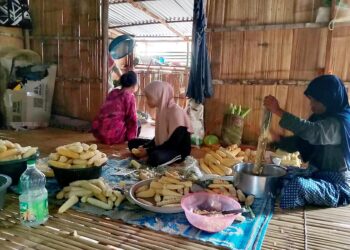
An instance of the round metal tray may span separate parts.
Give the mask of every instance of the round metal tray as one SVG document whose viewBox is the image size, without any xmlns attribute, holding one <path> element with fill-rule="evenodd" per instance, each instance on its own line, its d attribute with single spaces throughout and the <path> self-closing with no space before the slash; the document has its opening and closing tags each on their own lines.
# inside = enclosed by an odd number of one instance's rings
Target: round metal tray
<svg viewBox="0 0 350 250">
<path fill-rule="evenodd" d="M 127 197 L 130 202 L 139 206 L 147 210 L 158 213 L 180 213 L 184 211 L 180 205 L 177 207 L 163 207 L 151 206 L 143 203 L 137 200 L 135 196 L 135 190 L 136 190 L 140 187 L 145 185 L 149 185 L 154 179 L 147 179 L 149 180 L 144 180 L 137 183 L 132 186 L 128 193 Z"/>
</svg>

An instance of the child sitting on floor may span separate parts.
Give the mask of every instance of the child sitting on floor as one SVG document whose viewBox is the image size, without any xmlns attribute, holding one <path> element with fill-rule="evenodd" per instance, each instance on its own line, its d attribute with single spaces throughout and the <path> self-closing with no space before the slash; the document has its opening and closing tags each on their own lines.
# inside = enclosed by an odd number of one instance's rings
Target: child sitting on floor
<svg viewBox="0 0 350 250">
<path fill-rule="evenodd" d="M 136 103 L 134 94 L 138 88 L 136 72 L 130 71 L 121 76 L 120 83 L 122 87 L 121 89 L 114 89 L 109 93 L 105 102 L 101 108 L 99 113 L 92 123 L 92 132 L 95 137 L 103 143 L 108 144 L 118 144 L 136 138 L 140 132 L 138 125 L 136 109 Z"/>
<path fill-rule="evenodd" d="M 175 103 L 174 96 L 174 92 L 172 86 L 166 82 L 155 81 L 146 86 L 145 90 L 144 90 L 148 106 L 157 109 L 156 116 L 155 138 L 153 140 L 139 139 L 130 140 L 128 145 L 130 150 L 134 149 L 138 149 L 137 157 L 143 157 L 148 156 L 148 164 L 155 166 L 166 165 L 175 162 L 184 160 L 191 153 L 191 144 L 190 133 L 192 133 L 192 127 L 189 119 L 185 111 Z"/>
<path fill-rule="evenodd" d="M 308 86 L 304 93 L 310 100 L 310 105 L 313 113 L 308 120 L 301 119 L 281 109 L 276 98 L 272 96 L 265 97 L 264 103 L 266 108 L 281 118 L 279 123 L 281 127 L 294 133 L 294 136 L 288 137 L 281 137 L 275 143 L 278 148 L 290 152 L 299 151 L 304 162 L 309 162 L 309 169 L 297 169 L 289 173 L 286 177 L 281 193 L 281 199 L 280 204 L 281 208 L 295 208 L 310 204 L 315 205 L 333 207 L 340 205 L 350 204 L 350 107 L 348 101 L 348 96 L 343 82 L 337 77 L 333 75 L 323 75 L 314 79 Z"/>
</svg>

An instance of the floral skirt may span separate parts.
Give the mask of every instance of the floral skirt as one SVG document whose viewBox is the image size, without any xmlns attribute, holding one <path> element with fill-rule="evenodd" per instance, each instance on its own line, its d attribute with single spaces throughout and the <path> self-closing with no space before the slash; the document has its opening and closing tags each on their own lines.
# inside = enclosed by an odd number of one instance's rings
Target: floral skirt
<svg viewBox="0 0 350 250">
<path fill-rule="evenodd" d="M 295 176 L 287 175 L 284 180 L 284 184 L 281 193 L 280 208 L 286 209 L 300 207 L 307 205 L 313 205 L 331 207 L 337 207 L 337 206 L 350 204 L 350 185 L 348 181 L 342 173 L 334 172 L 316 172 L 309 175 L 305 174 L 301 176 L 293 175 Z"/>
</svg>

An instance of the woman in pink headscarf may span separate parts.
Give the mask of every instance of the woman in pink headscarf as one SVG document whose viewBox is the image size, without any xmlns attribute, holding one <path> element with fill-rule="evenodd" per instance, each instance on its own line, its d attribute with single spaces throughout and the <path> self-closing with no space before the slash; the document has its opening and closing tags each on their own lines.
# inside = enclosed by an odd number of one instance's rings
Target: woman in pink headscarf
<svg viewBox="0 0 350 250">
<path fill-rule="evenodd" d="M 157 109 L 156 116 L 155 138 L 153 140 L 137 139 L 131 140 L 128 145 L 130 150 L 137 148 L 141 152 L 136 156 L 141 157 L 148 156 L 148 163 L 152 166 L 167 165 L 174 162 L 182 161 L 191 153 L 191 142 L 190 135 L 192 132 L 192 127 L 189 119 L 185 111 L 174 102 L 174 92 L 172 87 L 168 82 L 154 81 L 146 86 L 145 90 L 144 90 L 148 106 Z"/>
<path fill-rule="evenodd" d="M 138 90 L 137 76 L 135 72 L 129 71 L 121 76 L 120 83 L 122 87 L 121 89 L 113 89 L 108 95 L 98 114 L 93 121 L 91 131 L 96 139 L 105 144 L 118 144 L 136 138 L 140 132 L 140 127 L 137 120 L 136 103 L 134 93 Z"/>
</svg>

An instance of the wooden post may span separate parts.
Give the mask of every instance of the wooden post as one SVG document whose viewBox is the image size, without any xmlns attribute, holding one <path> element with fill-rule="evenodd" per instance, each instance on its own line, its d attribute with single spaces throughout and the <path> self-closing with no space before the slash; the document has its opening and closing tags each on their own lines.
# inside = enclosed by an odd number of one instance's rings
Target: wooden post
<svg viewBox="0 0 350 250">
<path fill-rule="evenodd" d="M 24 29 L 23 31 L 24 37 L 24 48 L 26 49 L 30 49 L 30 40 L 29 31 L 28 29 Z"/>
<path fill-rule="evenodd" d="M 102 77 L 102 95 L 103 93 L 102 99 L 105 100 L 108 90 L 108 19 L 109 1 L 107 0 L 101 0 L 102 2 L 102 9 L 101 7 L 102 15 L 102 24 L 101 22 L 102 28 Z"/>
<path fill-rule="evenodd" d="M 189 67 L 189 56 L 190 58 L 189 49 L 189 41 L 185 42 L 187 43 L 187 54 L 186 67 Z"/>
<path fill-rule="evenodd" d="M 333 30 L 328 30 L 327 41 L 326 48 L 325 65 L 324 74 L 328 74 L 331 73 L 331 52 L 332 46 Z M 333 20 L 335 16 L 336 12 L 336 0 L 332 0 L 331 11 L 330 16 L 330 20 Z"/>
<path fill-rule="evenodd" d="M 134 69 L 134 49 L 127 57 L 127 67 L 126 72 L 129 71 L 133 71 Z"/>
</svg>

